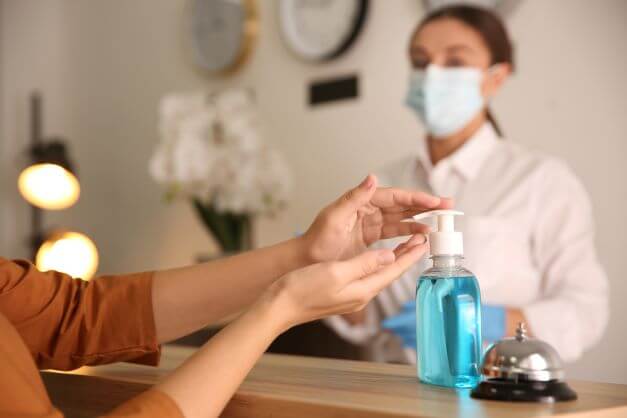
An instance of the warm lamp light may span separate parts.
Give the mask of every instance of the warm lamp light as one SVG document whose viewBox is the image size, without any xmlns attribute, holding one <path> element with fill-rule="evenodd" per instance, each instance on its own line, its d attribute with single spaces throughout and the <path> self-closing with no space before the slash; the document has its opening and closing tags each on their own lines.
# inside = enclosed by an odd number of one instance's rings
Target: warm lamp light
<svg viewBox="0 0 627 418">
<path fill-rule="evenodd" d="M 51 163 L 41 163 L 32 165 L 23 170 L 18 179 L 18 188 L 21 194 L 29 203 L 40 208 L 50 210 L 56 210 L 65 209 L 75 204 L 79 198 L 80 192 L 80 185 L 73 173 L 59 165 Z"/>
<path fill-rule="evenodd" d="M 94 243 L 85 235 L 77 232 L 69 231 L 55 232 L 43 242 L 36 255 L 36 265 L 39 270 L 44 271 L 53 270 L 65 273 L 75 278 L 79 278 L 87 280 L 94 276 L 98 266 L 98 252 Z"/>
<path fill-rule="evenodd" d="M 42 111 L 41 96 L 35 91 L 30 98 L 31 144 L 29 148 L 30 163 L 21 173 L 18 179 L 18 188 L 20 193 L 31 206 L 31 224 L 32 230 L 30 240 L 32 251 L 32 257 L 38 269 L 44 271 L 53 270 L 62 272 L 76 278 L 89 279 L 95 275 L 98 265 L 98 251 L 92 240 L 85 235 L 77 232 L 58 230 L 49 235 L 45 233 L 42 220 L 44 210 L 56 210 L 67 209 L 76 203 L 80 194 L 80 185 L 66 146 L 66 141 L 58 138 L 44 138 L 42 134 Z"/>
</svg>

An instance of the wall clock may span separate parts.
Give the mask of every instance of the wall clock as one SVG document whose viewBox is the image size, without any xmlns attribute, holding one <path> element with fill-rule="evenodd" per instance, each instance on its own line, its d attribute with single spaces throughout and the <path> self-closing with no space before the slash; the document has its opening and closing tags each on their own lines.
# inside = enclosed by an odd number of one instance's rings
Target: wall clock
<svg viewBox="0 0 627 418">
<path fill-rule="evenodd" d="M 189 10 L 190 16 L 190 38 L 192 53 L 195 63 L 203 69 L 216 73 L 226 73 L 234 71 L 241 67 L 251 53 L 258 32 L 258 15 L 257 4 L 255 0 L 190 0 Z"/>
<path fill-rule="evenodd" d="M 349 49 L 356 39 L 364 24 L 367 15 L 369 0 L 281 0 L 279 6 L 279 15 L 281 30 L 285 41 L 291 50 L 301 58 L 312 61 L 325 61 L 333 59 L 341 55 Z"/>
</svg>

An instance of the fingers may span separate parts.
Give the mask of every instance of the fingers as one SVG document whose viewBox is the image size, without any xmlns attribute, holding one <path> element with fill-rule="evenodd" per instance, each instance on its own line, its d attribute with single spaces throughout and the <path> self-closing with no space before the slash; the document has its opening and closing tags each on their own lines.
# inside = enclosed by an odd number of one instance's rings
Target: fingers
<svg viewBox="0 0 627 418">
<path fill-rule="evenodd" d="M 419 245 L 415 245 L 408 249 L 403 253 L 397 257 L 395 262 L 366 277 L 359 281 L 360 285 L 364 286 L 364 291 L 369 294 L 376 294 L 401 275 L 423 256 L 428 247 L 426 243 Z"/>
<path fill-rule="evenodd" d="M 334 263 L 336 272 L 347 277 L 346 284 L 339 293 L 342 300 L 352 309 L 361 309 L 377 294 L 422 257 L 427 247 L 424 236 L 423 243 L 419 245 L 413 245 L 396 258 L 392 252 L 385 254 L 384 251 L 370 251 L 347 261 Z M 413 237 L 407 242 L 418 241 L 419 237 Z"/>
<path fill-rule="evenodd" d="M 428 247 L 426 243 L 411 246 L 406 251 L 396 258 L 395 262 L 381 268 L 376 272 L 369 275 L 359 280 L 354 280 L 348 283 L 342 291 L 342 297 L 347 300 L 356 301 L 363 307 L 384 288 L 401 275 L 410 267 L 420 259 Z"/>
<path fill-rule="evenodd" d="M 345 214 L 351 214 L 358 210 L 365 211 L 366 214 L 377 214 L 371 222 L 376 222 L 380 220 L 386 222 L 396 222 L 404 219 L 408 219 L 419 213 L 433 209 L 447 209 L 453 207 L 453 200 L 449 198 L 441 198 L 421 191 L 392 188 L 377 188 L 377 178 L 371 174 L 363 180 L 361 184 L 345 193 L 341 198 L 336 201 L 334 206 L 339 209 Z"/>
<path fill-rule="evenodd" d="M 394 252 L 397 258 L 412 248 L 417 245 L 422 245 L 427 243 L 427 236 L 422 233 L 415 235 L 411 237 L 405 242 L 397 246 L 394 250 Z"/>
<path fill-rule="evenodd" d="M 424 208 L 412 208 L 408 209 L 395 212 L 380 212 L 379 220 L 381 220 L 385 223 L 396 222 L 404 220 L 412 219 L 416 215 L 424 212 L 427 210 Z M 376 222 L 376 219 L 372 220 Z"/>
<path fill-rule="evenodd" d="M 370 174 L 363 180 L 361 184 L 345 193 L 341 198 L 336 201 L 336 207 L 347 214 L 353 213 L 368 203 L 377 190 L 377 178 L 373 175 Z"/>
<path fill-rule="evenodd" d="M 371 203 L 380 208 L 385 208 L 390 209 L 399 207 L 404 208 L 419 207 L 429 209 L 439 208 L 441 202 L 440 198 L 421 191 L 416 191 L 394 188 L 379 188 L 373 196 L 371 200 Z"/>
<path fill-rule="evenodd" d="M 389 210 L 383 210 L 369 205 L 362 208 L 360 211 L 366 215 L 364 222 L 368 225 L 379 225 L 383 223 L 389 223 L 412 219 L 416 215 L 425 212 L 426 208 L 396 208 L 397 211 Z"/>
<path fill-rule="evenodd" d="M 430 228 L 426 225 L 420 223 L 414 222 L 395 222 L 397 223 L 386 224 L 382 226 L 381 231 L 381 239 L 385 239 L 402 236 L 418 234 L 424 234 L 429 232 Z"/>
<path fill-rule="evenodd" d="M 389 249 L 367 251 L 359 255 L 347 260 L 333 263 L 333 273 L 346 283 L 365 277 L 378 271 L 383 267 L 389 265 L 394 262 L 396 258 L 394 252 Z"/>
<path fill-rule="evenodd" d="M 439 209 L 452 209 L 454 206 L 454 199 L 449 197 L 441 197 L 441 202 L 438 208 Z"/>
</svg>

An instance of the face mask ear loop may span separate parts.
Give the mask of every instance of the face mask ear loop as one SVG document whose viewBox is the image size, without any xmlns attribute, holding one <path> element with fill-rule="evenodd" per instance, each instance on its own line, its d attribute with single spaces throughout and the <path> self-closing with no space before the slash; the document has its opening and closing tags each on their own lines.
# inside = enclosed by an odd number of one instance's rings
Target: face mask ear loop
<svg viewBox="0 0 627 418">
<path fill-rule="evenodd" d="M 486 76 L 490 76 L 494 74 L 498 69 L 501 64 L 502 63 L 493 63 L 486 71 Z M 486 107 L 489 106 L 492 96 L 485 98 L 486 102 Z"/>
</svg>

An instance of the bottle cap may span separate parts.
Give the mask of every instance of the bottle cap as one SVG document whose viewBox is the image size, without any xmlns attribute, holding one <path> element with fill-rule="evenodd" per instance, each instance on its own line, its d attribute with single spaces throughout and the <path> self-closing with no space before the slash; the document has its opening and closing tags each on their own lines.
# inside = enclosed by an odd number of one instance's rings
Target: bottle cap
<svg viewBox="0 0 627 418">
<path fill-rule="evenodd" d="M 463 212 L 455 210 L 432 210 L 414 216 L 413 220 L 418 221 L 431 217 L 437 217 L 437 230 L 433 231 L 429 234 L 430 248 L 431 255 L 463 255 L 463 233 L 455 231 L 454 222 L 455 216 L 465 215 Z"/>
</svg>

